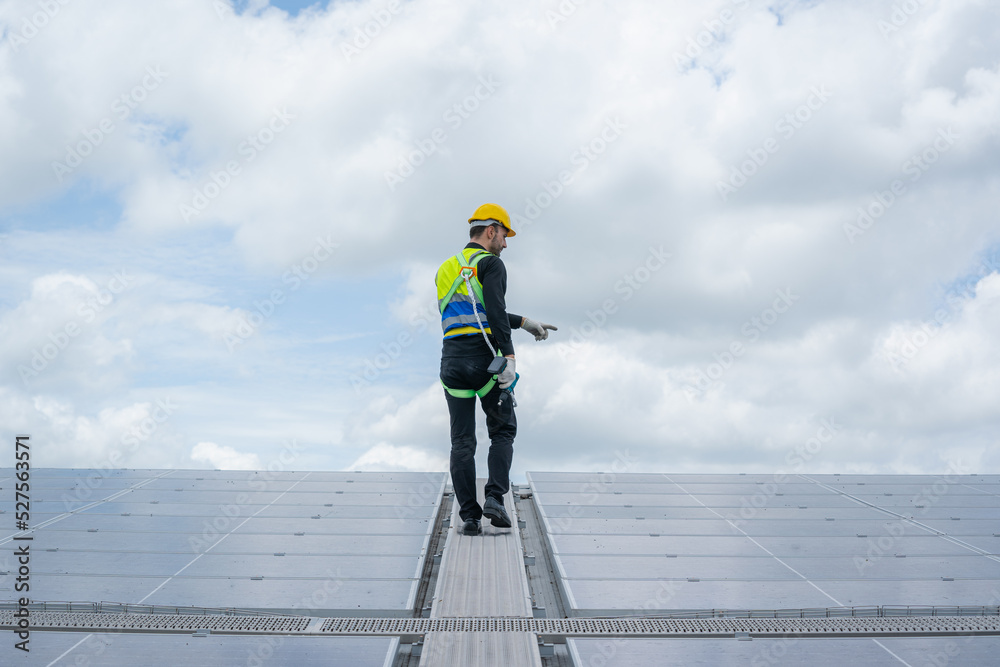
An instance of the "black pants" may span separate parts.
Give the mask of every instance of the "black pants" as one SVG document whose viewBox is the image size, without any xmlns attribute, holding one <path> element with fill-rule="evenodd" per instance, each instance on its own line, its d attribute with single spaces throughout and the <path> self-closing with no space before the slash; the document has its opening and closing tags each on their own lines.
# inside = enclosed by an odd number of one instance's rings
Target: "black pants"
<svg viewBox="0 0 1000 667">
<path fill-rule="evenodd" d="M 482 508 L 477 501 L 475 459 L 476 443 L 475 408 L 476 398 L 457 398 L 444 391 L 450 414 L 451 438 L 450 472 L 462 520 L 482 518 Z M 503 504 L 502 496 L 509 490 L 509 473 L 512 461 L 513 443 L 516 433 L 516 421 L 512 401 L 506 399 L 498 406 L 501 391 L 498 382 L 481 400 L 491 443 L 488 456 L 489 477 L 485 489 L 485 497 L 494 497 Z M 478 357 L 442 357 L 440 376 L 443 383 L 450 388 L 480 390 L 491 378 L 487 370 L 493 356 Z"/>
</svg>

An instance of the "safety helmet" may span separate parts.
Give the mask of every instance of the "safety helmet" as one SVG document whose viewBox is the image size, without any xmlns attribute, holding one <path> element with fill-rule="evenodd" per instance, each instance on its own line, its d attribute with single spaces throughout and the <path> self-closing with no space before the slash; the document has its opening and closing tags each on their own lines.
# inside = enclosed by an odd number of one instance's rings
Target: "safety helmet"
<svg viewBox="0 0 1000 667">
<path fill-rule="evenodd" d="M 514 237 L 515 233 L 511 226 L 510 219 L 505 209 L 497 204 L 487 203 L 478 207 L 469 221 L 470 225 L 476 221 L 483 222 L 498 223 L 507 229 L 507 237 Z"/>
</svg>

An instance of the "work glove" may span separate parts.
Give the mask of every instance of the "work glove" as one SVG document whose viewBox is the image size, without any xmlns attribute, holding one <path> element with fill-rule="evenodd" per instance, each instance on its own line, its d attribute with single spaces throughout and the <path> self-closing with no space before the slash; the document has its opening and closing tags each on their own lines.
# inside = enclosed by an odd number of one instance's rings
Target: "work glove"
<svg viewBox="0 0 1000 667">
<path fill-rule="evenodd" d="M 525 317 L 521 328 L 534 335 L 536 341 L 546 340 L 549 334 L 548 330 L 557 330 L 557 327 L 549 324 L 535 321 L 526 317 Z"/>
<path fill-rule="evenodd" d="M 501 389 L 505 389 L 511 385 L 516 380 L 515 363 L 515 359 L 508 357 L 506 367 L 502 372 L 498 374 L 498 382 Z"/>
</svg>

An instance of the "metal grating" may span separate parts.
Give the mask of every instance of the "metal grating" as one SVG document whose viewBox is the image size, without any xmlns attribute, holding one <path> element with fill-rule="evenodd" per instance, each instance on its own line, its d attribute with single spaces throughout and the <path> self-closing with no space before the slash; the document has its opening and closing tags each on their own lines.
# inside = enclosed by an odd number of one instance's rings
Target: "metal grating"
<svg viewBox="0 0 1000 667">
<path fill-rule="evenodd" d="M 732 637 L 746 632 L 753 636 L 876 636 L 962 634 L 1000 634 L 1000 617 L 906 617 L 783 619 L 779 618 L 761 619 L 672 619 L 650 618 L 594 619 L 459 618 L 437 619 L 326 619 L 320 632 L 341 635 L 364 634 L 409 635 L 433 632 L 498 632 L 533 633 L 544 636 L 575 637 Z"/>
<path fill-rule="evenodd" d="M 715 618 L 693 619 L 641 618 L 599 619 L 595 618 L 535 619 L 513 617 L 416 619 L 386 618 L 327 618 L 318 629 L 313 623 L 315 619 L 300 617 L 262 617 L 205 615 L 115 614 L 37 612 L 31 615 L 31 627 L 36 630 L 190 633 L 199 630 L 209 630 L 215 634 L 270 634 L 325 636 L 417 636 L 437 632 L 460 633 L 532 633 L 545 637 L 685 637 L 704 637 L 729 638 L 744 634 L 755 637 L 828 637 L 837 636 L 870 637 L 889 636 L 1000 635 L 1000 616 L 938 616 L 807 618 Z M 16 621 L 13 611 L 1 611 L 0 630 L 14 629 Z"/>
<path fill-rule="evenodd" d="M 96 632 L 107 630 L 125 632 L 192 632 L 203 629 L 227 634 L 242 633 L 258 634 L 263 633 L 303 633 L 312 621 L 305 617 L 256 616 L 198 615 L 109 613 L 37 612 L 30 615 L 31 630 L 73 630 Z M 16 621 L 13 611 L 1 611 L 0 616 L 0 629 L 14 629 Z"/>
</svg>

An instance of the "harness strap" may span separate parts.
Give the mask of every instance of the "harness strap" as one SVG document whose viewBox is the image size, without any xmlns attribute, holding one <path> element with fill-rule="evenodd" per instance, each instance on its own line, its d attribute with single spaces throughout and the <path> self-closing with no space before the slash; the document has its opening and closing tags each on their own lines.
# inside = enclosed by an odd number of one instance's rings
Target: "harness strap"
<svg viewBox="0 0 1000 667">
<path fill-rule="evenodd" d="M 494 349 L 486 332 L 486 328 L 483 324 L 479 314 L 475 299 L 473 299 L 473 313 L 478 324 L 479 328 L 488 347 L 496 356 L 500 356 L 499 350 Z M 475 287 L 480 297 L 480 300 L 485 306 L 485 302 L 481 299 L 482 293 L 478 286 L 478 279 L 475 286 L 471 283 L 470 275 L 473 269 L 463 269 L 462 274 L 468 289 Z"/>
<path fill-rule="evenodd" d="M 448 304 L 460 285 L 470 277 L 474 277 L 475 273 L 469 269 L 475 269 L 480 260 L 490 253 L 483 251 L 477 251 L 478 254 L 474 255 L 467 266 L 467 261 L 461 252 L 455 255 L 461 269 L 459 274 L 454 281 L 448 292 L 439 303 L 439 309 L 443 313 Z M 478 298 L 481 303 L 485 303 L 480 283 L 477 278 L 476 282 L 468 281 L 472 288 L 469 296 L 473 298 Z"/>
<path fill-rule="evenodd" d="M 476 396 L 483 398 L 493 388 L 497 381 L 497 376 L 493 376 L 488 383 L 478 390 L 468 389 L 454 389 L 449 387 L 442 382 L 440 383 L 449 394 L 457 398 L 472 398 Z"/>
</svg>

